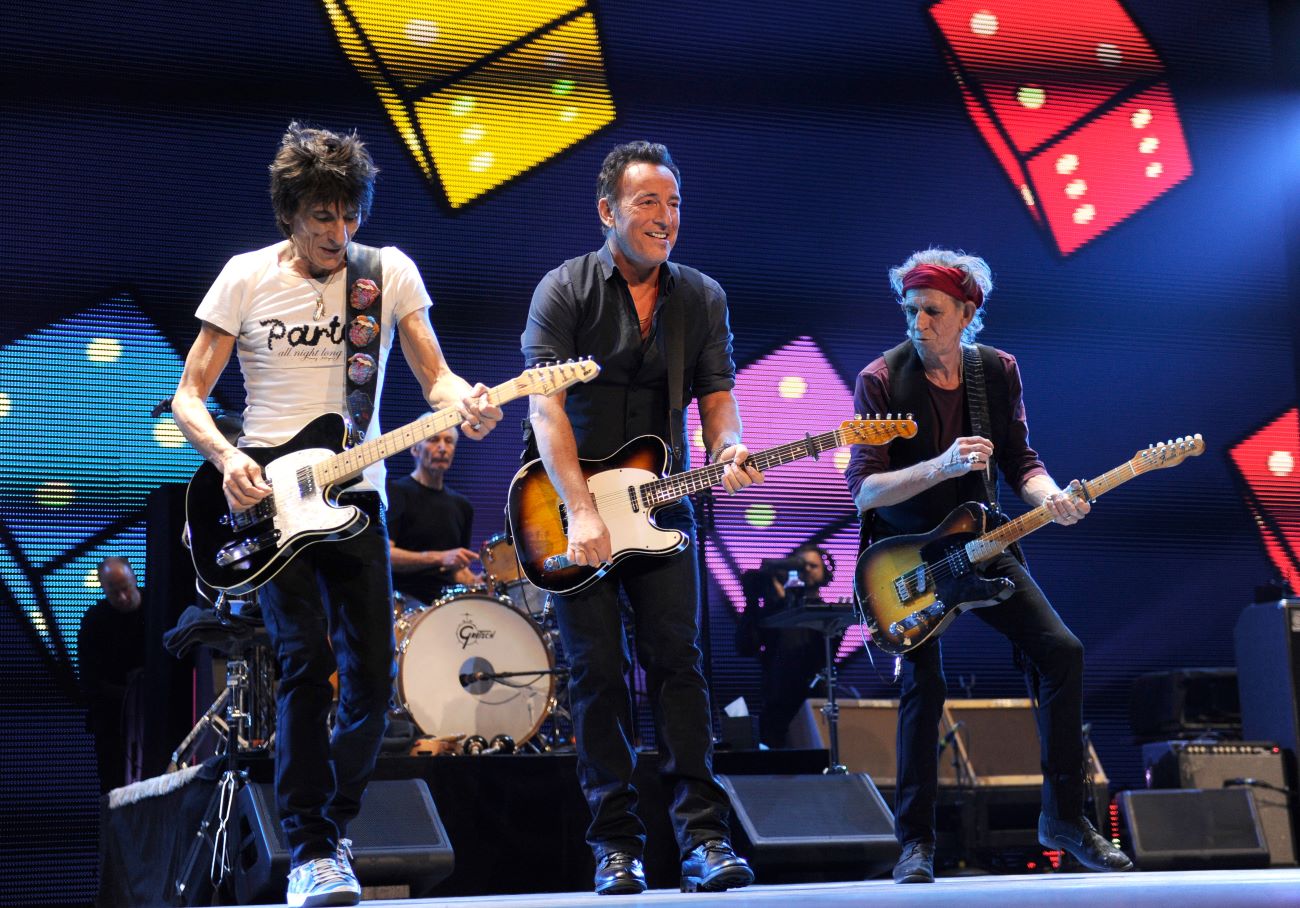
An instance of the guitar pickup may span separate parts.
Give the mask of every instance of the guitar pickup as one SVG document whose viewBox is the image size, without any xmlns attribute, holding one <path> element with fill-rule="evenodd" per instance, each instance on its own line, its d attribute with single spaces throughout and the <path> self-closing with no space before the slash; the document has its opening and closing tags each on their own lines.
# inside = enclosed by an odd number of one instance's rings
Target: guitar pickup
<svg viewBox="0 0 1300 908">
<path fill-rule="evenodd" d="M 218 519 L 218 523 L 227 526 L 236 531 L 245 530 L 265 520 L 274 516 L 274 496 L 269 496 L 250 508 L 240 511 L 232 511 Z"/>
<path fill-rule="evenodd" d="M 927 587 L 927 578 L 924 564 L 913 570 L 908 572 L 894 580 L 895 591 L 900 603 L 906 603 L 925 592 Z"/>
<path fill-rule="evenodd" d="M 543 570 L 548 571 L 552 571 L 559 570 L 574 566 L 565 554 L 560 554 L 551 556 L 545 559 L 543 563 Z"/>
<path fill-rule="evenodd" d="M 215 561 L 219 567 L 228 567 L 245 560 L 250 556 L 266 548 L 274 547 L 277 543 L 280 536 L 279 530 L 271 530 L 270 532 L 229 544 L 221 548 L 215 556 Z"/>
</svg>

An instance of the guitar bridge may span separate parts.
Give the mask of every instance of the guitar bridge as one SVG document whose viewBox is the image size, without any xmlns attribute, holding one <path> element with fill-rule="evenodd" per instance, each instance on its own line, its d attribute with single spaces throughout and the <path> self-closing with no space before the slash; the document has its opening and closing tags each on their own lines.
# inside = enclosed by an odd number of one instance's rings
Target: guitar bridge
<svg viewBox="0 0 1300 908">
<path fill-rule="evenodd" d="M 264 549 L 275 547 L 280 537 L 280 530 L 272 530 L 258 536 L 227 544 L 218 551 L 215 557 L 216 564 L 220 567 L 228 567 L 245 560 L 252 555 Z"/>
<path fill-rule="evenodd" d="M 543 563 L 543 569 L 546 571 L 554 571 L 563 569 L 574 566 L 565 554 L 560 554 L 551 556 L 545 559 Z"/>
<path fill-rule="evenodd" d="M 942 602 L 936 602 L 926 608 L 918 610 L 905 618 L 890 625 L 889 632 L 891 636 L 902 637 L 908 632 L 923 626 L 927 626 L 942 619 L 946 610 Z"/>
</svg>

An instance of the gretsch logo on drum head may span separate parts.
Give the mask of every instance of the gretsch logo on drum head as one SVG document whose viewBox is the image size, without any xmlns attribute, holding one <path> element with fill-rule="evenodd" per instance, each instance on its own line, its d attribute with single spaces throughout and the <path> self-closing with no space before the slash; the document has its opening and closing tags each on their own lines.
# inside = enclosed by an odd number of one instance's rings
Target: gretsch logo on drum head
<svg viewBox="0 0 1300 908">
<path fill-rule="evenodd" d="M 467 648 L 470 644 L 479 640 L 492 639 L 495 635 L 495 630 L 478 628 L 469 613 L 466 613 L 464 618 L 456 630 L 457 639 L 460 641 L 462 649 Z"/>
</svg>

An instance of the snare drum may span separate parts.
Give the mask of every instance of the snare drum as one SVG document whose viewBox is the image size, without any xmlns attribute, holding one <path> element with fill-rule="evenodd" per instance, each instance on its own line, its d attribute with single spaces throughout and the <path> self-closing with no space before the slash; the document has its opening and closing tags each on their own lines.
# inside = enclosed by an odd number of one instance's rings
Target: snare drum
<svg viewBox="0 0 1300 908">
<path fill-rule="evenodd" d="M 555 705 L 554 651 L 535 623 L 504 599 L 478 590 L 462 589 L 445 596 L 428 609 L 408 616 L 398 623 L 398 700 L 426 736 L 479 735 L 488 740 L 504 733 L 521 745 L 535 735 Z M 513 677 L 462 682 L 462 676 L 501 672 L 523 672 Z"/>
<path fill-rule="evenodd" d="M 486 577 L 491 581 L 501 586 L 524 577 L 517 558 L 514 546 L 506 534 L 502 533 L 490 537 L 480 549 L 480 558 Z"/>
</svg>

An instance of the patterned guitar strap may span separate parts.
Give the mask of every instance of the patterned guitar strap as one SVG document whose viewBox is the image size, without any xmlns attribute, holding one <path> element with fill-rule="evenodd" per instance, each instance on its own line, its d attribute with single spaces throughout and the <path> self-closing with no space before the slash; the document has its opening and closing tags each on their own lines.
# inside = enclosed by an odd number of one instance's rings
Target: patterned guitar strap
<svg viewBox="0 0 1300 908">
<path fill-rule="evenodd" d="M 347 249 L 346 353 L 345 419 L 348 425 L 350 447 L 363 439 L 373 417 L 376 396 L 382 319 L 382 268 L 379 248 L 352 243 Z"/>
</svg>

